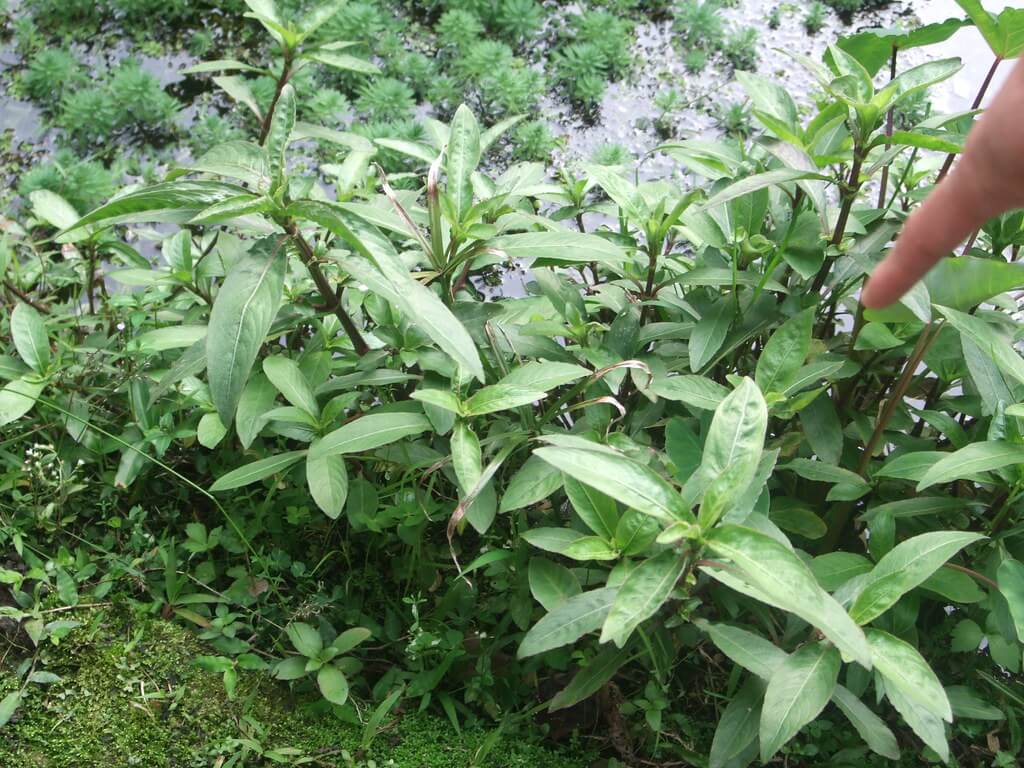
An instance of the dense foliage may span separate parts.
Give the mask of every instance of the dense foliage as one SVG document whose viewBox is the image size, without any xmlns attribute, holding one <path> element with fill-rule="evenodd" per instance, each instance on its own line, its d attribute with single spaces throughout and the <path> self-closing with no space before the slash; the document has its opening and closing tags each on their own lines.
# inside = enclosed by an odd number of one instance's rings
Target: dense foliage
<svg viewBox="0 0 1024 768">
<path fill-rule="evenodd" d="M 99 626 L 78 620 L 78 607 L 117 602 L 193 626 L 209 651 L 195 660 L 236 698 L 250 675 L 284 680 L 309 707 L 376 730 L 398 710 L 431 709 L 454 725 L 542 726 L 553 738 L 601 730 L 603 749 L 619 761 L 731 766 L 784 759 L 793 764 L 882 765 L 892 761 L 1012 765 L 1022 747 L 1024 608 L 1024 363 L 1016 346 L 1024 214 L 1005 214 L 891 309 L 865 312 L 857 292 L 906 217 L 958 153 L 977 111 L 949 115 L 908 108 L 962 67 L 958 58 L 900 67 L 899 52 L 941 42 L 966 23 L 977 24 L 1000 61 L 1024 48 L 1024 11 L 993 15 L 963 0 L 969 18 L 910 30 L 866 30 L 830 45 L 823 62 L 792 54 L 816 81 L 813 106 L 801 108 L 783 87 L 737 66 L 747 127 L 719 140 L 673 139 L 659 146 L 693 181 L 640 180 L 628 156 L 549 172 L 541 162 L 487 163 L 509 132 L 530 124 L 492 112 L 483 79 L 537 75 L 515 53 L 544 21 L 534 2 L 414 4 L 457 51 L 486 27 L 507 39 L 456 57 L 450 120 L 422 119 L 420 132 L 381 138 L 374 125 L 407 119 L 420 95 L 405 78 L 377 77 L 366 43 L 388 37 L 365 3 L 331 3 L 290 15 L 267 0 L 246 0 L 248 20 L 268 37 L 273 65 L 218 58 L 193 66 L 250 114 L 243 127 L 152 180 L 137 181 L 87 212 L 110 188 L 101 166 L 68 158 L 53 183 L 78 172 L 93 188 L 63 195 L 37 173 L 19 224 L 5 219 L 0 258 L 4 289 L 0 464 L 4 658 L 0 722 L 17 739 L 19 710 L 61 688 L 50 650 Z M 108 120 L 66 125 L 73 141 L 167 112 L 130 61 L 80 88 L 38 94 Z M 581 20 L 554 58 L 556 76 L 581 88 L 589 65 L 612 77 L 627 61 Z M 350 131 L 316 123 L 322 74 L 360 84 Z M 236 765 L 305 761 L 299 754 L 250 751 Z M 59 50 L 37 68 L 76 72 Z M 708 2 L 686 10 L 714 30 Z"/>
</svg>

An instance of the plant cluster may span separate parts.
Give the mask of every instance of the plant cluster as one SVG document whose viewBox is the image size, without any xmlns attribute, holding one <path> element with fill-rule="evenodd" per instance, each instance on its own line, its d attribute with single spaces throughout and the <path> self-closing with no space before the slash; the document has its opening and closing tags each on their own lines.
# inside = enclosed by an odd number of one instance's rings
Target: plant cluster
<svg viewBox="0 0 1024 768">
<path fill-rule="evenodd" d="M 830 46 L 822 62 L 792 54 L 816 81 L 814 107 L 803 115 L 786 88 L 750 72 L 736 72 L 749 100 L 731 137 L 666 141 L 658 150 L 698 181 L 647 179 L 619 146 L 552 176 L 536 161 L 494 170 L 484 160 L 506 134 L 532 125 L 517 118 L 483 121 L 464 103 L 446 120 L 407 121 L 404 91 L 359 94 L 369 121 L 343 130 L 310 122 L 307 105 L 324 70 L 359 83 L 378 68 L 352 46 L 319 36 L 340 11 L 333 5 L 291 17 L 268 0 L 247 3 L 276 51 L 271 67 L 220 58 L 194 67 L 250 112 L 248 136 L 216 144 L 86 212 L 40 181 L 0 242 L 4 299 L 0 399 L 0 539 L 4 657 L 0 725 L 17 741 L 21 708 L 57 696 L 49 649 L 93 631 L 78 612 L 115 599 L 192 627 L 208 649 L 195 663 L 218 676 L 230 700 L 249 676 L 287 683 L 306 709 L 365 725 L 370 741 L 396 712 L 428 708 L 457 728 L 486 722 L 512 727 L 609 734 L 601 745 L 611 761 L 726 766 L 773 762 L 881 765 L 920 761 L 1009 765 L 1022 750 L 1024 619 L 1024 372 L 1014 292 L 1024 286 L 1024 214 L 999 216 L 892 309 L 866 311 L 858 290 L 913 207 L 949 169 L 976 114 L 915 116 L 909 105 L 962 68 L 958 57 L 902 67 L 898 52 L 946 39 L 963 23 L 857 33 Z M 963 0 L 999 63 L 1024 49 L 1024 15 L 992 15 Z M 237 764 L 279 757 L 268 730 L 250 719 L 215 749 Z M 375 134 L 383 120 L 416 126 L 406 139 Z M 490 301 L 480 286 L 504 273 L 508 291 Z"/>
<path fill-rule="evenodd" d="M 719 10 L 726 5 L 720 0 L 681 0 L 674 8 L 673 28 L 683 48 L 687 70 L 693 73 L 702 71 L 710 56 L 719 56 L 734 70 L 754 71 L 757 65 L 757 32 L 755 28 L 741 26 L 729 29 Z"/>
</svg>

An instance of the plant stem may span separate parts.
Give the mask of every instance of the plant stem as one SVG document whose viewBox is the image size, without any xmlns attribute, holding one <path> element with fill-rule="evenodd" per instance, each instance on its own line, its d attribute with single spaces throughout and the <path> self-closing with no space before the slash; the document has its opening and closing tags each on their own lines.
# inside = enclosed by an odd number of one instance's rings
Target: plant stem
<svg viewBox="0 0 1024 768">
<path fill-rule="evenodd" d="M 894 387 L 879 416 L 872 434 L 865 448 L 857 473 L 864 476 L 873 454 L 880 442 L 884 431 L 907 389 L 918 366 L 932 343 L 937 336 L 942 320 L 929 323 L 922 332 L 914 349 L 904 365 L 901 375 Z"/>
<path fill-rule="evenodd" d="M 859 189 L 859 177 L 863 159 L 860 147 L 854 147 L 853 161 L 850 172 L 848 181 L 843 190 L 841 208 L 832 237 L 829 242 L 829 246 L 838 246 L 842 241 L 852 207 Z M 811 290 L 815 293 L 819 293 L 829 274 L 832 264 L 827 255 L 824 262 L 812 283 Z"/>
<path fill-rule="evenodd" d="M 989 69 L 971 106 L 972 111 L 978 109 L 984 97 L 998 67 L 1003 58 L 997 56 Z M 936 180 L 936 184 L 941 181 L 948 174 L 957 154 L 951 152 L 947 157 Z"/>
<path fill-rule="evenodd" d="M 290 224 L 287 228 L 288 233 L 296 244 L 298 248 L 302 259 L 319 292 L 326 307 L 336 315 L 351 342 L 357 354 L 361 356 L 369 352 L 369 347 L 356 326 L 342 305 L 338 295 L 333 289 L 316 262 L 316 258 L 312 248 L 299 231 L 295 224 Z"/>
<path fill-rule="evenodd" d="M 290 48 L 286 48 L 283 55 L 283 67 L 275 88 L 275 92 L 266 114 L 261 125 L 259 144 L 263 145 L 269 132 L 273 116 L 279 99 L 284 87 L 292 75 L 292 66 L 294 53 Z"/>
<path fill-rule="evenodd" d="M 887 164 L 883 167 L 880 182 L 880 187 L 877 207 L 881 208 L 884 206 L 889 173 L 889 165 Z M 894 129 L 894 108 L 891 106 L 887 113 L 885 133 L 886 137 L 891 137 Z M 890 60 L 890 82 L 895 79 L 898 48 L 893 45 Z M 886 141 L 885 150 L 888 151 L 891 146 L 890 142 Z"/>
<path fill-rule="evenodd" d="M 3 283 L 6 288 L 18 298 L 25 303 L 31 306 L 38 311 L 44 314 L 50 314 L 49 308 L 33 299 L 27 294 L 19 288 L 10 280 L 4 279 Z"/>
</svg>

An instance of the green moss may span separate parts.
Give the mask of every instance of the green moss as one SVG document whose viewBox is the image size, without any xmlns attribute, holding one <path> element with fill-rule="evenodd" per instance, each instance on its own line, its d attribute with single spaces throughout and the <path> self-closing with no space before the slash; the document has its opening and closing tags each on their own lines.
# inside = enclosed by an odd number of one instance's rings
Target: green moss
<svg viewBox="0 0 1024 768">
<path fill-rule="evenodd" d="M 227 698 L 220 675 L 197 669 L 192 660 L 210 651 L 188 629 L 167 621 L 121 613 L 81 613 L 75 619 L 84 623 L 58 647 L 44 649 L 41 656 L 44 667 L 62 677 L 50 687 L 33 686 L 14 719 L 1 731 L 0 765 L 24 768 L 104 768 L 128 766 L 151 768 L 188 768 L 211 765 L 219 756 L 242 755 L 242 739 L 252 739 L 264 750 L 294 749 L 300 754 L 326 756 L 319 764 L 396 766 L 400 768 L 464 768 L 468 766 L 580 768 L 589 763 L 581 757 L 552 752 L 511 733 L 486 749 L 492 730 L 470 729 L 458 734 L 448 723 L 428 714 L 403 715 L 380 731 L 367 754 L 360 753 L 362 726 L 343 722 L 294 698 L 285 687 L 258 673 L 242 673 L 234 701 Z M 15 686 L 13 667 L 0 668 L 0 696 Z M 263 765 L 257 750 L 237 765 Z M 343 751 L 357 762 L 346 762 Z"/>
</svg>

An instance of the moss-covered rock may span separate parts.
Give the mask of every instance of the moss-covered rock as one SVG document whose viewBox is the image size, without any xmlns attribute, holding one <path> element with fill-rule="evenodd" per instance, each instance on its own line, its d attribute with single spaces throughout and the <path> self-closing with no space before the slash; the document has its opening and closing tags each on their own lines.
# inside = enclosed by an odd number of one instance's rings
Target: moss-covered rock
<svg viewBox="0 0 1024 768">
<path fill-rule="evenodd" d="M 446 722 L 426 713 L 389 718 L 365 754 L 361 749 L 363 727 L 340 721 L 329 712 L 317 713 L 263 673 L 242 673 L 234 700 L 227 697 L 220 675 L 199 669 L 192 661 L 209 650 L 187 629 L 168 621 L 120 612 L 81 612 L 75 618 L 83 624 L 58 646 L 43 649 L 39 666 L 60 676 L 60 681 L 47 686 L 32 685 L 13 720 L 0 730 L 0 765 L 27 768 L 189 768 L 201 766 L 261 766 L 314 757 L 313 766 L 396 766 L 400 768 L 464 768 L 468 766 L 581 768 L 590 762 L 583 757 L 553 752 L 516 735 L 496 736 L 493 731 L 474 729 L 458 733 Z M 15 687 L 15 677 L 11 666 L 0 667 L 0 697 Z"/>
</svg>

